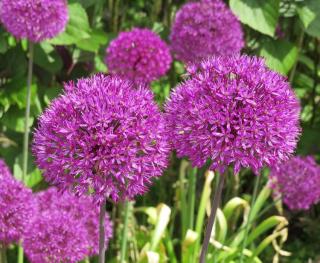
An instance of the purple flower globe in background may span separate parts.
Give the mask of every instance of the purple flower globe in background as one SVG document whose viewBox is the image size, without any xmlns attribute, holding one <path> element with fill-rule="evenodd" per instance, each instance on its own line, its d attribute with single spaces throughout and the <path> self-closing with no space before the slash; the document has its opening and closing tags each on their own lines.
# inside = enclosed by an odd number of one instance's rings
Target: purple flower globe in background
<svg viewBox="0 0 320 263">
<path fill-rule="evenodd" d="M 211 169 L 216 169 L 222 172 L 230 165 L 234 165 L 234 173 L 238 173 L 242 167 L 252 168 L 256 174 L 264 166 L 272 166 L 287 159 L 294 151 L 300 131 L 299 124 L 299 115 L 300 109 L 299 102 L 289 84 L 283 76 L 268 69 L 262 59 L 256 57 L 240 56 L 232 56 L 230 57 L 214 57 L 202 62 L 197 70 L 196 66 L 189 69 L 191 77 L 175 89 L 166 105 L 166 116 L 168 131 L 173 146 L 179 157 L 188 157 L 195 166 L 202 167 L 207 160 L 211 160 Z"/>
<path fill-rule="evenodd" d="M 2 160 L 0 160 L 0 243 L 7 245 L 11 243 L 15 243 L 19 242 L 22 238 L 25 230 L 28 224 L 34 213 L 35 209 L 35 203 L 33 198 L 31 189 L 26 188 L 22 183 L 14 179 L 11 174 L 8 168 Z"/>
<path fill-rule="evenodd" d="M 193 2 L 183 5 L 176 15 L 175 20 L 173 23 L 170 36 L 172 51 L 177 59 L 187 63 L 191 62 L 194 63 L 200 62 L 201 60 L 213 55 L 230 55 L 235 53 L 239 53 L 244 46 L 243 33 L 240 23 L 235 16 L 221 0 L 210 0 L 212 1 Z"/>
<path fill-rule="evenodd" d="M 270 185 L 275 190 L 275 194 L 280 194 L 282 197 L 285 204 L 292 210 L 308 210 L 313 205 L 320 201 L 320 167 L 312 156 L 302 157 L 296 157 L 292 158 L 288 161 L 272 169 L 270 173 Z"/>
<path fill-rule="evenodd" d="M 170 67 L 172 60 L 168 46 L 157 34 L 148 29 L 140 29 L 136 28 L 129 32 L 121 32 L 117 38 L 111 42 L 106 51 L 105 63 L 107 64 L 110 73 L 119 75 L 119 76 L 127 78 L 137 83 L 149 83 L 154 80 L 158 79 L 166 74 Z"/>
<path fill-rule="evenodd" d="M 64 30 L 68 20 L 68 16 L 67 1 L 65 0 L 0 0 L 0 19 L 8 31 L 16 37 L 19 38 L 26 38 L 33 42 L 40 42 L 46 39 L 49 39 L 54 37 Z"/>
<path fill-rule="evenodd" d="M 60 193 L 54 188 L 49 188 L 48 190 L 41 192 L 36 195 L 38 212 L 35 218 L 35 224 L 31 224 L 25 235 L 24 247 L 27 255 L 32 263 L 49 262 L 78 262 L 86 257 L 96 255 L 99 248 L 99 210 L 97 205 L 93 203 L 91 198 L 87 197 L 83 197 L 79 198 L 68 193 L 69 192 Z M 105 216 L 105 233 L 106 247 L 112 235 L 112 225 L 108 215 Z"/>
<path fill-rule="evenodd" d="M 33 152 L 39 167 L 43 170 L 45 179 L 51 183 L 62 189 L 71 188 L 78 194 L 93 194 L 96 201 L 102 201 L 106 198 L 110 198 L 115 201 L 133 197 L 138 194 L 143 194 L 147 189 L 153 177 L 160 176 L 167 165 L 169 148 L 165 135 L 163 118 L 153 98 L 152 92 L 143 88 L 134 89 L 130 82 L 114 77 L 101 75 L 97 75 L 86 79 L 81 79 L 76 83 L 67 83 L 65 94 L 54 100 L 49 107 L 39 119 L 39 126 L 34 136 Z"/>
</svg>

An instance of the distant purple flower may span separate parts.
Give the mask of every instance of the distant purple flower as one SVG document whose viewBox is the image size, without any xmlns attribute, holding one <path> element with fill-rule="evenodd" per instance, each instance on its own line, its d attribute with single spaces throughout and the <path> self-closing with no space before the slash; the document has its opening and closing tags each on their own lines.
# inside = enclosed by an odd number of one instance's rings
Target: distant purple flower
<svg viewBox="0 0 320 263">
<path fill-rule="evenodd" d="M 75 224 L 73 216 L 68 212 L 56 210 L 49 210 L 42 213 L 35 220 L 33 224 L 30 224 L 26 231 L 23 244 L 26 255 L 31 263 L 41 263 L 64 262 L 76 263 L 83 259 L 87 256 L 87 249 L 82 239 L 85 234 L 85 229 L 77 224 Z"/>
<path fill-rule="evenodd" d="M 49 39 L 54 37 L 64 30 L 68 20 L 67 0 L 0 0 L 0 19 L 9 32 L 18 38 L 26 38 L 33 42 L 40 42 L 46 39 Z"/>
<path fill-rule="evenodd" d="M 317 203 L 320 199 L 320 167 L 312 156 L 306 157 L 296 157 L 292 158 L 288 161 L 272 169 L 270 173 L 270 183 L 271 187 L 275 190 L 275 194 L 279 194 L 282 195 L 284 203 L 292 210 L 309 209 L 312 205 Z"/>
<path fill-rule="evenodd" d="M 86 252 L 86 256 L 91 255 L 89 256 L 97 255 L 99 250 L 99 208 L 93 201 L 91 197 L 84 196 L 80 198 L 70 194 L 67 191 L 62 193 L 58 192 L 56 188 L 51 188 L 38 194 L 37 193 L 38 207 L 40 214 L 52 210 L 62 211 L 67 213 L 71 215 L 73 219 L 73 224 L 77 224 L 78 226 L 82 228 L 83 235 L 80 241 L 85 244 Z M 105 222 L 105 246 L 107 247 L 110 239 L 112 236 L 112 224 L 108 215 L 106 213 Z"/>
<path fill-rule="evenodd" d="M 0 243 L 3 243 L 7 245 L 14 242 L 18 242 L 22 237 L 25 229 L 28 224 L 34 213 L 35 208 L 35 204 L 33 198 L 31 189 L 26 188 L 22 183 L 16 180 L 12 177 L 8 168 L 2 160 L 0 160 L 1 167 L 0 170 Z"/>
<path fill-rule="evenodd" d="M 279 162 L 287 159 L 294 151 L 300 131 L 299 124 L 299 113 L 300 109 L 299 102 L 289 84 L 283 76 L 268 69 L 262 59 L 256 57 L 240 56 L 233 56 L 229 57 L 214 57 L 201 63 L 198 69 L 196 66 L 188 68 L 192 77 L 178 86 L 173 92 L 166 106 L 167 127 L 173 146 L 177 151 L 179 157 L 189 157 L 194 166 L 202 167 L 207 160 L 211 160 L 211 169 L 218 169 L 221 173 L 230 165 L 234 165 L 234 173 L 238 173 L 242 167 L 250 167 L 257 173 L 264 165 L 272 166 Z"/>
<path fill-rule="evenodd" d="M 143 88 L 134 89 L 130 83 L 116 77 L 97 75 L 90 78 L 78 80 L 77 84 L 71 83 L 66 85 L 66 93 L 53 101 L 50 106 L 39 119 L 39 127 L 34 136 L 33 152 L 40 168 L 44 170 L 44 178 L 61 189 L 73 188 L 79 195 L 92 193 L 97 201 L 102 201 L 107 197 L 116 201 L 120 199 L 131 198 L 138 194 L 143 194 L 151 183 L 153 177 L 160 176 L 167 165 L 169 147 L 164 136 L 164 127 L 163 118 L 157 106 L 153 100 L 152 92 Z"/>
<path fill-rule="evenodd" d="M 117 38 L 111 42 L 106 51 L 105 61 L 110 72 L 129 79 L 137 83 L 148 83 L 161 77 L 169 70 L 172 60 L 168 46 L 157 34 L 148 29 L 140 29 L 136 28 L 128 32 L 121 32 Z"/>
<path fill-rule="evenodd" d="M 239 53 L 244 46 L 243 34 L 241 26 L 238 20 L 235 16 L 221 0 L 210 0 L 212 1 L 193 2 L 183 5 L 177 13 L 172 27 L 170 36 L 171 44 L 171 48 L 177 59 L 181 60 L 186 63 L 190 62 L 195 63 L 200 62 L 201 60 L 213 55 L 230 55 L 235 53 Z"/>
</svg>

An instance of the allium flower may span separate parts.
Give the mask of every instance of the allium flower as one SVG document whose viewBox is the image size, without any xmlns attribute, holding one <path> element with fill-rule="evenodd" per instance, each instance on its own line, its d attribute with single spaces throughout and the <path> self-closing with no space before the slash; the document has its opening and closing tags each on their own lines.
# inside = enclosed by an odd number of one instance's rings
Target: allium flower
<svg viewBox="0 0 320 263">
<path fill-rule="evenodd" d="M 284 203 L 292 210 L 309 209 L 311 205 L 317 203 L 320 199 L 320 167 L 312 156 L 302 157 L 297 156 L 282 164 L 272 169 L 270 173 L 270 183 L 271 187 L 275 190 L 275 194 L 279 194 L 282 195 Z"/>
<path fill-rule="evenodd" d="M 181 60 L 186 63 L 190 62 L 195 63 L 200 62 L 201 60 L 213 55 L 230 55 L 234 53 L 239 53 L 244 46 L 243 34 L 241 26 L 239 22 L 235 16 L 221 0 L 209 0 L 207 1 L 187 3 L 177 12 L 174 23 L 173 23 L 170 36 L 171 44 L 171 48 L 177 59 Z"/>
<path fill-rule="evenodd" d="M 78 262 L 86 257 L 87 249 L 82 239 L 85 234 L 85 229 L 75 223 L 72 214 L 63 211 L 55 210 L 49 210 L 42 213 L 35 220 L 33 224 L 30 224 L 26 231 L 23 244 L 26 255 L 31 263 L 41 263 L 64 262 L 68 262 L 73 263 Z"/>
<path fill-rule="evenodd" d="M 70 194 L 67 191 L 62 193 L 58 192 L 56 188 L 51 188 L 38 194 L 37 193 L 38 208 L 41 213 L 46 212 L 51 210 L 62 211 L 72 216 L 73 224 L 77 224 L 78 226 L 82 228 L 83 235 L 80 241 L 86 245 L 84 245 L 87 250 L 85 254 L 90 256 L 98 254 L 99 250 L 99 207 L 93 202 L 92 198 L 84 196 L 80 198 Z M 106 213 L 105 222 L 105 246 L 107 247 L 110 239 L 112 236 L 112 224 L 108 215 Z"/>
<path fill-rule="evenodd" d="M 0 19 L 9 32 L 18 38 L 26 38 L 33 42 L 40 42 L 46 39 L 49 39 L 54 37 L 64 30 L 68 20 L 68 16 L 67 1 L 65 0 L 0 0 Z"/>
<path fill-rule="evenodd" d="M 92 193 L 98 203 L 107 197 L 116 201 L 120 199 L 131 198 L 146 191 L 153 177 L 160 176 L 166 166 L 169 148 L 165 136 L 163 118 L 154 102 L 152 92 L 142 88 L 134 89 L 130 83 L 116 77 L 97 75 L 90 78 L 79 80 L 76 84 L 72 83 L 66 84 L 66 93 L 52 102 L 50 106 L 39 119 L 39 127 L 34 136 L 33 152 L 40 168 L 44 170 L 44 178 L 61 189 L 72 188 L 79 194 Z"/>
<path fill-rule="evenodd" d="M 202 167 L 208 160 L 212 160 L 211 169 L 218 169 L 221 173 L 228 165 L 234 165 L 234 172 L 238 173 L 242 167 L 250 167 L 257 173 L 264 165 L 272 166 L 279 162 L 287 159 L 294 151 L 300 130 L 299 125 L 299 103 L 290 86 L 284 77 L 268 69 L 262 59 L 256 57 L 240 56 L 233 56 L 229 57 L 214 57 L 201 63 L 198 69 L 196 67 L 188 68 L 192 77 L 180 85 L 174 90 L 166 106 L 166 116 L 168 130 L 173 146 L 177 151 L 179 157 L 189 157 L 194 166 Z"/>
<path fill-rule="evenodd" d="M 129 32 L 121 32 L 117 38 L 111 42 L 106 51 L 105 61 L 110 72 L 129 79 L 137 83 L 148 83 L 161 77 L 169 70 L 172 60 L 169 49 L 166 43 L 160 39 L 160 37 L 149 29 L 140 29 L 136 28 Z"/>
<path fill-rule="evenodd" d="M 25 229 L 28 224 L 34 213 L 35 205 L 31 189 L 26 188 L 21 182 L 17 181 L 12 177 L 8 168 L 1 159 L 0 178 L 0 243 L 9 244 L 14 242 L 18 242 L 22 237 Z"/>
</svg>

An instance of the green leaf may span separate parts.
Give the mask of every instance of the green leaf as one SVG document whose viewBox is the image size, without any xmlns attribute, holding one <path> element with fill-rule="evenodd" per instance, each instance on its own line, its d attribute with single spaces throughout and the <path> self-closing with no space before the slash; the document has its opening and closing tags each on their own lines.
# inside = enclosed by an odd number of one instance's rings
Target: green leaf
<svg viewBox="0 0 320 263">
<path fill-rule="evenodd" d="M 280 0 L 230 0 L 230 6 L 233 12 L 237 15 L 241 22 L 262 33 L 273 37 L 277 24 L 279 15 L 279 6 Z"/>
<path fill-rule="evenodd" d="M 34 187 L 35 186 L 42 181 L 41 171 L 37 168 L 33 170 L 32 173 L 28 174 L 27 178 L 26 179 L 26 186 L 30 188 Z"/>
<path fill-rule="evenodd" d="M 36 45 L 35 47 L 34 54 L 35 52 L 34 59 L 34 63 L 53 74 L 61 70 L 62 66 L 62 62 L 61 58 L 54 49 L 52 45 L 48 43 L 41 43 L 40 45 Z"/>
<path fill-rule="evenodd" d="M 96 29 L 92 31 L 90 38 L 83 39 L 77 42 L 76 45 L 80 48 L 87 51 L 96 52 L 98 51 L 101 45 L 105 45 L 107 42 L 107 35 L 104 31 Z"/>
<path fill-rule="evenodd" d="M 319 0 L 306 0 L 302 2 L 298 5 L 297 11 L 299 16 L 305 28 L 307 33 L 311 35 L 311 36 L 318 37 L 320 36 L 320 5 Z"/>
<path fill-rule="evenodd" d="M 271 40 L 269 41 L 265 41 L 262 45 L 260 52 L 260 56 L 265 57 L 267 65 L 272 69 L 282 74 L 286 75 L 290 70 L 294 64 L 296 60 L 298 55 L 298 51 L 297 47 L 293 44 L 287 41 L 283 40 Z"/>
<path fill-rule="evenodd" d="M 68 5 L 69 11 L 69 19 L 68 24 L 65 31 L 60 34 L 56 37 L 51 40 L 47 42 L 56 45 L 67 45 L 74 44 L 80 41 L 81 39 L 90 38 L 90 28 L 87 14 L 84 8 L 78 3 L 76 3 Z"/>
<path fill-rule="evenodd" d="M 5 113 L 1 119 L 2 124 L 8 128 L 17 132 L 23 133 L 24 131 L 25 120 L 24 116 L 25 114 L 24 110 L 20 110 L 15 107 L 12 107 Z M 34 119 L 33 117 L 30 117 L 29 122 L 29 127 L 31 127 L 33 123 Z"/>
</svg>

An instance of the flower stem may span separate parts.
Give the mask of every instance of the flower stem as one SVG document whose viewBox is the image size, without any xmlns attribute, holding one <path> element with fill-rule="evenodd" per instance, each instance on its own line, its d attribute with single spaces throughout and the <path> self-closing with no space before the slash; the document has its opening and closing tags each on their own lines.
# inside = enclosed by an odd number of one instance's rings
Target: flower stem
<svg viewBox="0 0 320 263">
<path fill-rule="evenodd" d="M 124 213 L 124 221 L 122 237 L 121 244 L 121 256 L 120 261 L 121 263 L 125 263 L 126 261 L 127 240 L 128 234 L 128 226 L 130 207 L 130 202 L 128 201 L 125 202 Z"/>
<path fill-rule="evenodd" d="M 6 253 L 6 249 L 5 245 L 1 244 L 3 245 L 0 245 L 0 263 L 7 263 Z"/>
<path fill-rule="evenodd" d="M 251 202 L 251 206 L 248 217 L 248 220 L 246 224 L 245 229 L 244 238 L 242 243 L 240 259 L 239 263 L 243 263 L 243 259 L 245 247 L 246 247 L 247 239 L 249 231 L 249 227 L 251 224 L 253 220 L 252 215 L 252 210 L 256 200 L 258 192 L 258 190 L 260 182 L 261 175 L 258 175 L 255 180 L 255 182 L 253 194 Z"/>
<path fill-rule="evenodd" d="M 30 116 L 31 94 L 31 87 L 32 81 L 33 67 L 34 45 L 32 42 L 29 42 L 29 60 L 28 65 L 27 86 L 27 95 L 26 100 L 25 121 L 24 131 L 23 148 L 23 153 L 22 174 L 22 182 L 24 182 L 25 184 L 27 174 L 28 164 L 28 159 L 29 137 L 29 120 Z M 23 249 L 21 245 L 18 248 L 18 261 L 19 263 L 23 263 L 24 259 Z"/>
<path fill-rule="evenodd" d="M 197 168 L 192 168 L 192 169 L 189 174 L 189 184 L 188 203 L 188 210 L 189 214 L 188 219 L 188 227 L 189 229 L 193 229 L 194 225 L 194 217 L 195 203 L 196 185 L 196 180 Z"/>
<path fill-rule="evenodd" d="M 105 263 L 105 253 L 106 249 L 105 244 L 105 223 L 106 205 L 106 201 L 103 201 L 100 206 L 99 225 L 99 263 Z"/>
<path fill-rule="evenodd" d="M 22 177 L 22 181 L 25 182 L 27 173 L 28 165 L 28 157 L 29 137 L 29 122 L 30 114 L 31 94 L 31 86 L 32 82 L 33 66 L 34 46 L 32 42 L 29 42 L 29 59 L 28 66 L 27 87 L 27 94 L 26 101 L 25 120 L 24 133 L 23 150 L 23 156 Z"/>
<path fill-rule="evenodd" d="M 218 186 L 216 192 L 215 190 L 214 196 L 212 200 L 212 206 L 210 216 L 208 222 L 202 247 L 199 262 L 202 263 L 206 262 L 206 256 L 210 239 L 214 223 L 217 210 L 220 203 L 223 188 L 226 174 L 221 174 L 219 178 Z"/>
</svg>

